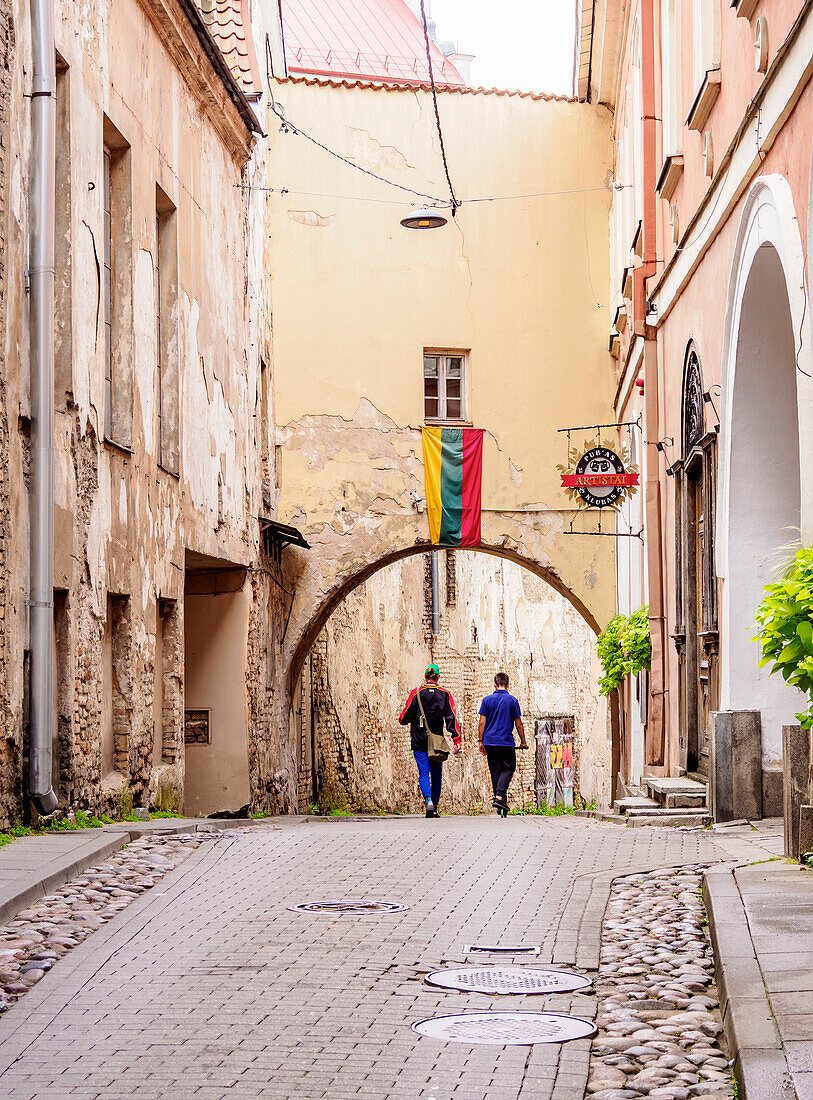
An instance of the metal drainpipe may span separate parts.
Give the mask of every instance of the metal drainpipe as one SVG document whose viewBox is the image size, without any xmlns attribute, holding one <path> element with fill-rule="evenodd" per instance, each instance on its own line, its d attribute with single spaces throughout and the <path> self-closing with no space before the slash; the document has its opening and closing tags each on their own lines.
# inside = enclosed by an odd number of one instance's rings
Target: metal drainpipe
<svg viewBox="0 0 813 1100">
<path fill-rule="evenodd" d="M 59 806 L 52 785 L 53 666 L 53 442 L 55 178 L 56 71 L 53 0 L 30 0 L 32 55 L 30 204 L 29 213 L 29 314 L 31 446 L 29 636 L 30 657 L 29 724 L 29 794 L 40 815 L 52 814 Z"/>
<path fill-rule="evenodd" d="M 440 606 L 438 553 L 434 551 L 430 553 L 431 575 L 432 615 L 432 631 L 433 635 L 438 635 L 440 631 Z"/>
</svg>

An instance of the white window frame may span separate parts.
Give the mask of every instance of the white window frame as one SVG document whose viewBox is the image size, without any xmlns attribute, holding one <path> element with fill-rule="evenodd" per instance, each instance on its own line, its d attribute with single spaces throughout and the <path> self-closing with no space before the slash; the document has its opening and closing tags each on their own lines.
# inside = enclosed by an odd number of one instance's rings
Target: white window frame
<svg viewBox="0 0 813 1100">
<path fill-rule="evenodd" d="M 692 13 L 693 23 L 693 72 L 695 97 L 699 92 L 708 72 L 719 68 L 720 60 L 720 0 L 694 0 Z"/>
<path fill-rule="evenodd" d="M 426 389 L 425 382 L 425 373 L 423 377 L 423 391 L 422 395 L 424 414 L 424 423 L 448 423 L 452 424 L 469 423 L 468 416 L 468 352 L 462 350 L 427 348 L 423 351 L 423 359 L 430 357 L 439 359 L 438 370 L 438 416 L 430 417 L 425 414 Z M 453 358 L 461 360 L 461 411 L 459 417 L 450 417 L 446 415 L 446 383 L 447 361 Z"/>
<path fill-rule="evenodd" d="M 662 16 L 661 31 L 662 71 L 663 158 L 682 154 L 683 139 L 683 124 L 681 86 L 682 75 L 680 60 L 680 28 L 679 21 L 680 13 L 679 0 L 662 0 L 661 10 Z"/>
</svg>

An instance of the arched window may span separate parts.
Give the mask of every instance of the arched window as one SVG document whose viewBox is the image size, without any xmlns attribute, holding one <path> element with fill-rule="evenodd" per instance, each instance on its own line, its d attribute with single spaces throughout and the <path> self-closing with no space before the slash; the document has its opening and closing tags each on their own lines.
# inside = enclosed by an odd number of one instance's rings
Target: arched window
<svg viewBox="0 0 813 1100">
<path fill-rule="evenodd" d="M 694 447 L 700 444 L 705 435 L 705 419 L 702 378 L 702 372 L 699 359 L 694 345 L 690 344 L 687 352 L 684 369 L 682 428 L 682 454 L 684 459 L 688 457 Z"/>
</svg>

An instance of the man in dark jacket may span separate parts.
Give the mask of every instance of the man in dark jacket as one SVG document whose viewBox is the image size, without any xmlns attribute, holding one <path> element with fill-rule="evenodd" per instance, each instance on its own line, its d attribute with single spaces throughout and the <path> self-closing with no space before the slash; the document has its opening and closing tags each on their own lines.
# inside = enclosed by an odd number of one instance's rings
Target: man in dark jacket
<svg viewBox="0 0 813 1100">
<path fill-rule="evenodd" d="M 438 684 L 440 672 L 437 665 L 431 664 L 426 668 L 424 685 L 419 689 L 413 689 L 400 716 L 400 725 L 410 725 L 412 751 L 418 768 L 419 785 L 426 804 L 426 818 L 435 818 L 439 816 L 437 808 L 441 790 L 442 772 L 442 761 L 430 761 L 428 757 L 428 742 L 423 720 L 424 714 L 431 732 L 441 733 L 446 729 L 452 740 L 452 751 L 455 755 L 460 752 L 461 734 L 453 698 L 450 692 Z"/>
</svg>

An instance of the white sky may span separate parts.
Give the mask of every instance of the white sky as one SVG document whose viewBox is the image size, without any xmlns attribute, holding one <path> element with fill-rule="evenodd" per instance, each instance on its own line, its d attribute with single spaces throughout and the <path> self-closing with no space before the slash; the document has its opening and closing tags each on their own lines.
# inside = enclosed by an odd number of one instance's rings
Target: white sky
<svg viewBox="0 0 813 1100">
<path fill-rule="evenodd" d="M 575 0 L 431 0 L 431 13 L 436 22 L 438 39 L 455 41 L 460 52 L 476 55 L 471 70 L 471 84 L 515 90 L 571 94 L 575 24 Z"/>
</svg>

